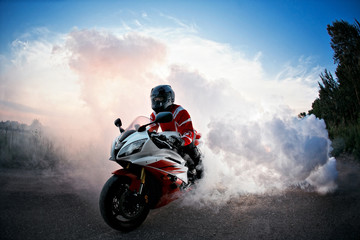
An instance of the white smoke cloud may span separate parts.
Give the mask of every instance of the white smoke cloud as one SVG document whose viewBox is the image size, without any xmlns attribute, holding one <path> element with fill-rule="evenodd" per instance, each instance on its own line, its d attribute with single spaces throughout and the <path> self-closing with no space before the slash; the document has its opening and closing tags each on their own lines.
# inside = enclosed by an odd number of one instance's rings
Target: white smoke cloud
<svg viewBox="0 0 360 240">
<path fill-rule="evenodd" d="M 152 38 L 135 33 L 129 33 L 121 36 L 117 36 L 108 32 L 102 32 L 95 30 L 75 30 L 70 33 L 64 46 L 63 51 L 69 52 L 69 67 L 78 74 L 81 88 L 82 98 L 95 113 L 106 110 L 112 112 L 119 106 L 124 107 L 128 112 L 131 108 L 139 109 L 142 113 L 146 108 L 142 106 L 143 101 L 136 99 L 136 95 L 143 96 L 147 96 L 153 80 L 146 75 L 152 68 L 156 68 L 156 65 L 163 62 L 166 52 L 166 47 L 158 41 Z M 121 112 L 125 115 L 130 114 L 127 112 Z M 131 103 L 132 107 L 126 105 Z"/>
<path fill-rule="evenodd" d="M 281 190 L 290 185 L 310 185 L 322 193 L 335 189 L 336 161 L 329 158 L 330 145 L 324 123 L 312 116 L 302 120 L 295 118 L 300 109 L 306 112 L 318 91 L 312 83 L 318 81 L 318 68 L 297 72 L 288 66 L 274 79 L 267 77 L 262 67 L 260 53 L 250 59 L 228 45 L 200 38 L 194 32 L 151 29 L 151 35 L 146 31 L 133 31 L 120 34 L 104 30 L 75 29 L 69 33 L 60 35 L 46 33 L 40 38 L 15 40 L 12 57 L 2 56 L 0 104 L 6 103 L 7 109 L 1 111 L 1 118 L 13 120 L 37 118 L 46 125 L 51 126 L 65 145 L 69 155 L 80 171 L 69 173 L 93 181 L 103 182 L 110 172 L 102 166 L 117 168 L 107 160 L 109 145 L 117 133 L 112 121 L 119 115 L 126 126 L 136 115 L 149 115 L 151 111 L 149 97 L 150 89 L 157 84 L 170 83 L 176 92 L 176 102 L 190 111 L 195 127 L 204 134 L 202 150 L 205 154 L 206 175 L 193 199 L 205 199 L 217 201 L 248 193 L 263 193 L 274 189 Z M 25 112 L 20 109 L 37 109 Z"/>
<path fill-rule="evenodd" d="M 271 96 L 254 95 L 261 99 L 261 101 L 252 101 L 246 98 L 243 89 L 236 89 L 232 81 L 225 79 L 215 81 L 207 80 L 205 76 L 197 71 L 192 71 L 185 67 L 173 66 L 168 79 L 172 86 L 181 92 L 177 96 L 180 102 L 189 107 L 195 127 L 205 133 L 203 140 L 206 144 L 202 148 L 205 154 L 204 161 L 206 172 L 206 176 L 190 199 L 192 206 L 194 201 L 199 202 L 224 203 L 233 197 L 250 193 L 265 193 L 284 190 L 291 186 L 298 186 L 316 190 L 321 193 L 331 192 L 337 187 L 335 182 L 337 175 L 335 158 L 330 158 L 331 145 L 324 121 L 316 118 L 312 115 L 303 119 L 298 119 L 291 108 L 286 105 L 277 105 L 283 101 L 271 103 Z M 289 79 L 277 85 L 294 86 Z M 304 84 L 297 81 L 298 86 Z M 255 77 L 254 81 L 261 82 Z M 272 83 L 279 81 L 275 79 Z M 307 89 L 307 87 L 298 89 Z M 275 94 L 279 94 L 278 90 Z"/>
<path fill-rule="evenodd" d="M 255 194 L 271 193 L 285 190 L 289 187 L 297 186 L 322 193 L 330 192 L 336 189 L 335 181 L 337 176 L 336 159 L 328 157 L 331 148 L 324 122 L 316 118 L 312 115 L 302 120 L 288 116 L 265 116 L 261 120 L 242 123 L 235 118 L 223 118 L 208 123 L 209 131 L 205 138 L 206 145 L 203 149 L 205 157 L 204 162 L 206 175 L 197 188 L 186 200 L 192 202 L 218 204 L 225 203 L 232 198 L 245 194 Z"/>
<path fill-rule="evenodd" d="M 62 148 L 75 169 L 70 169 L 69 175 L 76 175 L 90 182 L 102 184 L 112 169 L 102 170 L 106 166 L 111 166 L 111 162 L 107 160 L 109 156 L 109 146 L 118 132 L 113 124 L 114 118 L 121 117 L 126 126 L 136 115 L 150 115 L 149 98 L 149 90 L 154 85 L 153 81 L 157 80 L 151 70 L 163 61 L 166 51 L 165 45 L 150 37 L 135 33 L 130 33 L 118 36 L 106 31 L 88 30 L 75 30 L 67 34 L 49 37 L 49 32 L 37 38 L 32 34 L 28 34 L 26 38 L 14 41 L 11 56 L 2 56 L 1 82 L 0 103 L 4 108 L 0 111 L 2 120 L 13 120 L 30 123 L 34 119 L 38 119 L 45 125 L 52 129 L 54 138 Z"/>
<path fill-rule="evenodd" d="M 64 44 L 54 47 L 53 54 L 65 54 L 68 65 L 77 75 L 80 88 L 80 97 L 84 102 L 87 110 L 86 121 L 89 121 L 88 128 L 91 135 L 87 134 L 90 140 L 83 140 L 89 149 L 83 157 L 79 168 L 83 169 L 79 174 L 94 172 L 94 169 L 101 169 L 107 160 L 110 143 L 118 131 L 113 124 L 114 118 L 121 117 L 126 126 L 136 115 L 150 115 L 149 104 L 149 90 L 153 85 L 153 76 L 149 73 L 151 69 L 162 63 L 166 52 L 166 46 L 152 38 L 135 33 L 130 33 L 118 36 L 106 31 L 86 30 L 75 30 L 69 33 Z M 104 183 L 103 172 L 97 172 L 99 182 Z M 86 163 L 87 159 L 92 159 L 86 167 L 87 171 L 83 168 Z M 90 177 L 84 174 L 83 178 L 87 179 Z M 107 175 L 111 171 L 106 171 Z"/>
</svg>

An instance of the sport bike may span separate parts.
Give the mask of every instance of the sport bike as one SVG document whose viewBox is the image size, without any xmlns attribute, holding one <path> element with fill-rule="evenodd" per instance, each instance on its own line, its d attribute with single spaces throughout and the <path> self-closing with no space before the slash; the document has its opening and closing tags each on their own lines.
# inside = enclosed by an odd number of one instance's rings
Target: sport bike
<svg viewBox="0 0 360 240">
<path fill-rule="evenodd" d="M 187 163 L 192 160 L 185 158 L 189 156 L 181 154 L 179 143 L 180 134 L 176 132 L 161 132 L 159 133 L 147 131 L 153 123 L 163 123 L 172 121 L 172 113 L 168 112 L 162 112 L 156 115 L 155 121 L 151 122 L 149 118 L 143 117 L 138 117 L 124 130 L 121 126 L 121 120 L 117 119 L 114 124 L 119 127 L 121 134 L 113 141 L 110 160 L 117 162 L 123 167 L 115 171 L 105 184 L 101 192 L 99 203 L 101 214 L 105 222 L 111 227 L 117 230 L 124 231 L 129 231 L 135 229 L 143 223 L 151 209 L 158 208 L 165 205 L 178 198 L 184 192 L 188 191 L 193 183 L 193 181 L 189 181 Z M 196 139 L 200 138 L 199 134 Z"/>
</svg>

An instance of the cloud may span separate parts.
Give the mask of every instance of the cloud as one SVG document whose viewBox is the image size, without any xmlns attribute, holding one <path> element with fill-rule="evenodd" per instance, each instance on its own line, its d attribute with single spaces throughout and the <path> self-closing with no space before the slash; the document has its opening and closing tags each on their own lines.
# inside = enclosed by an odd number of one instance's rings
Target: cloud
<svg viewBox="0 0 360 240">
<path fill-rule="evenodd" d="M 206 175 L 196 192 L 184 202 L 192 205 L 202 203 L 220 204 L 240 195 L 251 193 L 266 193 L 274 191 L 281 191 L 290 186 L 310 186 L 322 193 L 333 191 L 336 187 L 335 182 L 337 175 L 335 159 L 330 159 L 331 143 L 323 120 L 319 120 L 312 115 L 304 119 L 298 119 L 291 108 L 287 105 L 281 105 L 282 101 L 270 103 L 272 95 L 262 94 L 260 84 L 260 91 L 250 90 L 246 93 L 243 88 L 235 88 L 237 82 L 233 83 L 232 78 L 215 79 L 209 79 L 209 76 L 198 71 L 192 70 L 185 66 L 172 65 L 168 80 L 175 90 L 177 101 L 188 109 L 192 117 L 195 128 L 203 133 L 203 141 L 206 146 L 202 146 Z M 296 85 L 288 79 L 283 81 L 275 80 L 269 82 L 283 89 L 273 92 L 274 96 L 290 90 L 307 88 L 303 83 L 295 81 Z M 264 81 L 253 76 L 254 82 L 266 84 Z M 251 92 L 252 98 L 245 97 Z M 261 101 L 254 101 L 254 97 Z"/>
<path fill-rule="evenodd" d="M 22 104 L 18 104 L 18 103 L 1 100 L 0 101 L 0 105 L 1 105 L 6 108 L 11 109 L 22 112 L 26 112 L 43 115 L 45 112 L 41 110 L 27 106 Z"/>
<path fill-rule="evenodd" d="M 267 74 L 264 69 L 260 51 L 254 56 L 246 56 L 240 51 L 227 44 L 211 41 L 190 33 L 182 35 L 178 32 L 172 36 L 166 33 L 157 33 L 160 39 L 165 39 L 168 47 L 167 57 L 171 70 L 181 71 L 181 69 L 198 74 L 209 82 L 222 82 L 227 85 L 226 88 L 231 89 L 247 101 L 259 103 L 265 108 L 275 107 L 279 105 L 288 105 L 296 115 L 300 112 L 307 111 L 311 108 L 311 104 L 318 94 L 317 82 L 322 69 L 318 66 L 313 67 L 312 60 L 301 57 L 295 65 L 287 64 L 284 66 L 279 66 L 279 74 L 274 76 Z M 174 74 L 170 71 L 167 75 Z M 172 68 L 176 65 L 176 69 Z"/>
<path fill-rule="evenodd" d="M 4 102 L 13 103 L 11 109 L 3 112 L 2 118 L 5 119 L 8 117 L 12 120 L 19 120 L 31 123 L 34 118 L 41 118 L 44 120 L 52 116 L 58 116 L 61 111 L 70 111 L 74 107 L 78 107 L 76 100 L 76 92 L 75 77 L 64 64 L 62 60 L 55 57 L 51 54 L 53 35 L 47 39 L 45 37 L 50 35 L 45 31 L 45 35 L 41 37 L 36 38 L 30 34 L 26 39 L 18 39 L 13 42 L 11 55 L 2 55 L 2 65 L 0 75 L 0 100 Z M 21 114 L 21 118 L 16 119 L 16 114 Z M 38 35 L 44 31 L 34 31 Z M 27 106 L 22 108 L 18 106 Z"/>
<path fill-rule="evenodd" d="M 98 116 L 98 112 L 110 114 L 114 112 L 116 108 L 121 108 L 125 109 L 120 113 L 125 115 L 130 113 L 124 111 L 132 111 L 136 109 L 141 112 L 148 108 L 143 107 L 144 96 L 148 96 L 149 89 L 152 86 L 151 81 L 157 80 L 146 74 L 163 62 L 166 54 L 166 46 L 153 38 L 136 33 L 129 33 L 118 36 L 109 32 L 103 31 L 84 29 L 70 32 L 64 45 L 56 49 L 55 52 L 66 52 L 68 59 L 69 68 L 77 74 L 79 80 L 82 99 L 86 102 L 88 107 Z M 135 96 L 139 94 L 139 99 Z"/>
<path fill-rule="evenodd" d="M 166 53 L 166 47 L 155 39 L 135 33 L 129 33 L 122 36 L 117 36 L 109 32 L 85 29 L 83 30 L 74 30 L 69 33 L 65 46 L 66 51 L 70 53 L 69 60 L 69 64 L 71 68 L 81 74 L 94 75 L 104 78 L 112 78 L 120 76 L 131 79 L 137 77 L 152 67 L 156 63 L 162 61 Z"/>
<path fill-rule="evenodd" d="M 327 132 L 324 121 L 316 118 L 312 115 L 304 119 L 298 119 L 287 114 L 281 116 L 278 112 L 271 116 L 265 116 L 257 121 L 251 121 L 243 122 L 234 117 L 222 118 L 211 121 L 208 126 L 209 130 L 202 140 L 207 144 L 202 148 L 204 155 L 205 175 L 195 192 L 190 193 L 184 201 L 184 204 L 197 205 L 206 204 L 219 205 L 224 204 L 231 199 L 246 194 L 259 194 L 280 192 L 294 186 L 316 191 L 323 194 L 334 191 L 336 187 L 337 172 L 335 158 L 330 158 L 331 144 Z"/>
<path fill-rule="evenodd" d="M 149 115 L 151 111 L 149 93 L 152 86 L 169 82 L 176 92 L 176 102 L 189 110 L 196 128 L 203 133 L 203 147 L 207 174 L 200 188 L 198 199 L 206 196 L 216 201 L 215 196 L 231 197 L 246 193 L 260 193 L 275 189 L 284 189 L 287 185 L 307 183 L 323 192 L 333 189 L 335 160 L 329 160 L 330 142 L 323 122 L 313 117 L 301 120 L 295 117 L 300 110 L 306 111 L 317 94 L 317 90 L 310 82 L 315 81 L 315 73 L 320 69 L 310 67 L 301 61 L 294 67 L 288 65 L 274 78 L 269 77 L 263 69 L 260 52 L 250 58 L 228 45 L 199 37 L 196 33 L 179 23 L 180 27 L 175 29 L 146 29 L 143 24 L 138 31 L 131 29 L 122 33 L 95 29 L 75 29 L 65 34 L 51 34 L 45 31 L 38 31 L 41 37 L 26 36 L 13 42 L 12 56 L 2 56 L 0 101 L 4 104 L 12 107 L 15 112 L 1 112 L 3 118 L 27 117 L 29 122 L 36 118 L 53 129 L 68 147 L 71 156 L 83 172 L 94 165 L 98 171 L 107 157 L 108 147 L 117 131 L 112 122 L 119 115 L 126 126 L 136 115 Z"/>
</svg>

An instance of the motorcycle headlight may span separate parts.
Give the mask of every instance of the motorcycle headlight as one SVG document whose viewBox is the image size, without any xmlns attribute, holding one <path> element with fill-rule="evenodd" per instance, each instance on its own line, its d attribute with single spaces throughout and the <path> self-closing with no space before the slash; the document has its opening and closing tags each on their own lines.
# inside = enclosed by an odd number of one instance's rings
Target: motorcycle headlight
<svg viewBox="0 0 360 240">
<path fill-rule="evenodd" d="M 119 153 L 118 152 L 118 157 L 122 157 L 131 155 L 141 151 L 142 148 L 147 139 L 146 138 L 144 139 L 138 140 L 132 143 L 121 149 Z"/>
</svg>

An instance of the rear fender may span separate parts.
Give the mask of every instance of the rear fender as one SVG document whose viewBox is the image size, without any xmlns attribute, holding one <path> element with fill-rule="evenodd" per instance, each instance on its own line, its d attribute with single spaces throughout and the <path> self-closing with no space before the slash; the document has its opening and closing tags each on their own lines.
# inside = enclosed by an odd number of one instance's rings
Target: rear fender
<svg viewBox="0 0 360 240">
<path fill-rule="evenodd" d="M 115 171 L 112 174 L 119 176 L 121 176 L 126 178 L 130 181 L 128 183 L 129 185 L 129 190 L 138 192 L 137 191 L 139 190 L 141 182 L 140 178 L 133 173 L 128 171 L 124 169 L 119 169 Z"/>
</svg>

